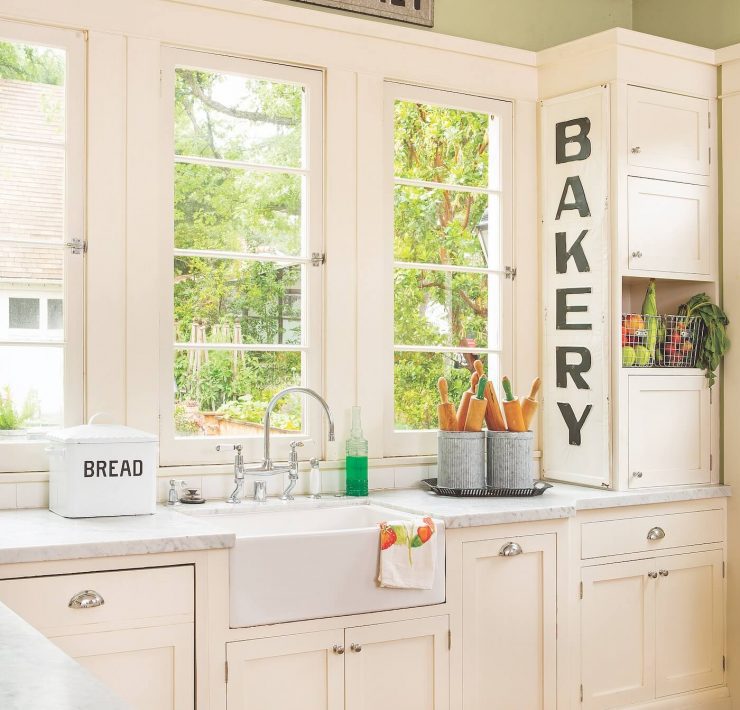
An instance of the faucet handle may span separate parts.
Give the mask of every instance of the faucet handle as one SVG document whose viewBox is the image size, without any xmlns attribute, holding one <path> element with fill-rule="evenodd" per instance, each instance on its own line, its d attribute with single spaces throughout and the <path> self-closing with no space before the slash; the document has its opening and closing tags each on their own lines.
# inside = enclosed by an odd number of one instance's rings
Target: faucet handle
<svg viewBox="0 0 740 710">
<path fill-rule="evenodd" d="M 304 442 L 300 441 L 291 441 L 289 445 L 291 450 L 290 455 L 290 464 L 297 464 L 298 460 L 298 455 L 296 449 L 304 446 Z"/>
<path fill-rule="evenodd" d="M 301 441 L 291 441 L 289 445 L 294 452 L 297 447 L 303 447 L 305 442 Z"/>
</svg>

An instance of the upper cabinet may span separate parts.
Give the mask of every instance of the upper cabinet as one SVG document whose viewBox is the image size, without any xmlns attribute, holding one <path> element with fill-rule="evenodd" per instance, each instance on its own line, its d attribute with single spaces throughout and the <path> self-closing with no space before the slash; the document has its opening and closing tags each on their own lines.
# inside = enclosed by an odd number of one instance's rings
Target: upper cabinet
<svg viewBox="0 0 740 710">
<path fill-rule="evenodd" d="M 629 167 L 649 168 L 686 174 L 690 176 L 710 176 L 710 105 L 707 99 L 688 96 L 634 86 L 628 86 L 628 119 Z"/>
</svg>

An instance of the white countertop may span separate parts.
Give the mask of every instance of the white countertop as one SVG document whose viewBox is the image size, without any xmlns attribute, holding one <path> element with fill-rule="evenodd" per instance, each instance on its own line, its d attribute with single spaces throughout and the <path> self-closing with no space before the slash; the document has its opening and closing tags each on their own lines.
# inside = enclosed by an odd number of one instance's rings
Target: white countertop
<svg viewBox="0 0 740 710">
<path fill-rule="evenodd" d="M 458 498 L 439 496 L 427 490 L 418 489 L 384 491 L 371 494 L 370 502 L 404 512 L 430 515 L 443 521 L 448 529 L 573 517 L 580 510 L 601 509 L 681 501 L 727 497 L 731 495 L 730 486 L 686 486 L 616 492 L 555 483 L 552 488 L 537 496 L 526 498 Z"/>
<path fill-rule="evenodd" d="M 235 536 L 207 520 L 182 515 L 175 510 L 160 505 L 154 515 L 69 519 L 43 509 L 0 511 L 0 564 L 173 552 L 225 548 L 234 546 Z"/>
<path fill-rule="evenodd" d="M 0 707 L 4 710 L 113 710 L 130 710 L 128 706 L 86 670 L 40 633 L 0 603 Z"/>
</svg>

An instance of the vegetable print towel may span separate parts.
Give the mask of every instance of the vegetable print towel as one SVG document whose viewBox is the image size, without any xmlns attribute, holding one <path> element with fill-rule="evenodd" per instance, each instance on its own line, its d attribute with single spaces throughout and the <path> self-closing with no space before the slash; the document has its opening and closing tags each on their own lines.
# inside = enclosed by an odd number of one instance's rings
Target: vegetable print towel
<svg viewBox="0 0 740 710">
<path fill-rule="evenodd" d="M 378 580 L 381 587 L 392 588 L 419 589 L 427 590 L 432 589 L 437 561 L 436 526 L 430 516 L 409 521 L 387 522 L 380 523 L 380 559 Z"/>
</svg>

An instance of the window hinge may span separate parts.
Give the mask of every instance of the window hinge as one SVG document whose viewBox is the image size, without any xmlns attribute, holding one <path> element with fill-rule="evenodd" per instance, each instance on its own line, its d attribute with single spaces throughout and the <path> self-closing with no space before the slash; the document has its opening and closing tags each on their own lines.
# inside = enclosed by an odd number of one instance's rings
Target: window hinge
<svg viewBox="0 0 740 710">
<path fill-rule="evenodd" d="M 325 253 L 313 252 L 311 256 L 311 260 L 312 266 L 316 267 L 324 265 L 326 262 L 326 257 Z"/>
<path fill-rule="evenodd" d="M 517 269 L 516 267 L 506 266 L 505 269 L 505 278 L 508 279 L 515 280 L 515 279 L 517 275 Z"/>
<path fill-rule="evenodd" d="M 71 249 L 72 254 L 76 255 L 85 254 L 87 251 L 87 242 L 76 238 L 64 244 L 65 248 Z"/>
<path fill-rule="evenodd" d="M 584 586 L 582 580 L 580 583 L 580 589 L 579 598 L 582 599 L 583 599 L 584 593 Z"/>
<path fill-rule="evenodd" d="M 448 630 L 448 650 L 452 649 L 451 648 L 451 641 L 452 637 L 451 630 Z"/>
<path fill-rule="evenodd" d="M 583 690 L 583 686 L 581 683 L 580 688 L 580 702 L 583 703 L 583 697 L 584 695 Z"/>
<path fill-rule="evenodd" d="M 228 683 L 229 677 L 229 670 L 228 661 L 226 661 L 225 664 L 225 682 Z"/>
</svg>

